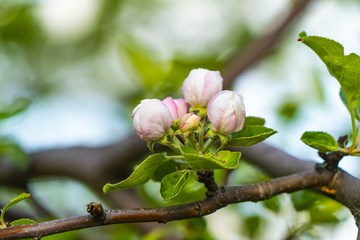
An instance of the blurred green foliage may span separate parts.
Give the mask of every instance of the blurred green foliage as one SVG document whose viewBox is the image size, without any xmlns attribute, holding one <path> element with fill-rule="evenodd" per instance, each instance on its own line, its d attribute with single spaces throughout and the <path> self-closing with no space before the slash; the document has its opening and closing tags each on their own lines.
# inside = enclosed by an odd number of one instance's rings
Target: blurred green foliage
<svg viewBox="0 0 360 240">
<path fill-rule="evenodd" d="M 244 2 L 227 0 L 220 3 L 216 1 L 198 2 L 194 1 L 191 8 L 186 8 L 182 5 L 170 6 L 177 2 L 156 0 L 145 1 L 129 0 L 88 1 L 87 4 L 96 4 L 96 10 L 92 14 L 90 24 L 83 27 L 88 29 L 70 36 L 65 30 L 61 35 L 63 21 L 53 22 L 41 14 L 41 7 L 50 1 L 24 0 L 0 0 L 0 102 L 7 102 L 0 105 L 0 117 L 3 121 L 24 111 L 28 108 L 31 101 L 43 101 L 47 95 L 59 95 L 67 91 L 72 95 L 79 95 L 84 91 L 94 91 L 99 92 L 124 106 L 129 111 L 144 98 L 164 98 L 170 95 L 177 97 L 181 96 L 180 85 L 191 69 L 200 67 L 215 70 L 221 70 L 235 56 L 246 49 L 247 45 L 273 26 L 278 18 L 284 14 L 283 9 L 267 19 L 259 11 L 265 8 L 265 2 L 256 3 L 252 6 Z M 296 215 L 305 212 L 312 224 L 332 224 L 344 220 L 339 214 L 343 209 L 340 205 L 318 194 L 306 191 L 292 194 L 290 204 L 281 195 L 256 205 L 262 214 L 245 214 L 243 209 L 232 211 L 242 222 L 244 239 L 260 237 L 265 225 L 271 223 L 267 213 L 282 215 L 285 208 L 294 207 L 290 214 Z M 321 73 L 311 69 L 302 81 L 307 83 L 300 93 L 296 94 L 289 90 L 275 97 L 281 100 L 276 103 L 277 117 L 289 123 L 296 120 L 305 104 L 323 104 L 326 98 L 321 81 Z M 161 239 L 173 234 L 181 239 L 214 239 L 209 230 L 208 221 L 203 218 L 199 218 L 170 223 L 148 234 L 146 240 Z M 133 225 L 126 224 L 72 232 L 46 237 L 47 239 L 144 239 L 141 232 Z M 198 200 L 205 196 L 205 188 L 193 177 L 176 198 L 166 202 L 160 199 L 158 192 L 158 183 L 151 182 L 137 190 L 147 205 L 156 206 L 170 205 Z M 216 181 L 235 185 L 255 183 L 269 179 L 267 175 L 244 161 L 240 161 L 240 169 L 230 172 L 219 170 L 215 171 Z M 293 50 L 283 40 L 278 51 L 274 51 L 263 68 L 269 80 L 266 84 L 273 85 L 275 78 L 281 84 L 289 80 L 279 73 L 283 67 L 285 55 Z M 20 146 L 10 136 L 0 136 L 0 154 L 7 155 L 7 159 L 22 169 L 28 167 L 27 158 Z M 312 231 L 310 225 L 304 225 L 289 221 L 289 235 L 308 234 Z M 211 18 L 215 18 L 199 35 L 196 25 L 205 21 L 207 5 L 210 5 Z M 184 19 L 195 18 L 187 25 L 176 25 L 175 7 L 182 13 Z M 298 31 L 295 25 L 284 39 L 293 44 Z M 78 24 L 76 16 L 68 16 L 73 18 L 73 22 L 67 24 L 66 29 Z M 4 202 L 4 193 L 9 191 L 3 189 L 0 200 Z M 256 12 L 256 18 L 251 19 L 249 12 Z M 154 177 L 158 178 L 165 172 L 159 171 Z M 49 29 L 48 22 L 56 25 Z M 83 11 L 78 11 L 77 15 L 81 16 Z M 181 36 L 195 36 L 192 39 Z M 350 0 L 346 2 L 358 2 L 358 0 Z M 173 30 L 179 28 L 180 34 Z M 177 166 L 165 166 L 173 168 Z"/>
</svg>

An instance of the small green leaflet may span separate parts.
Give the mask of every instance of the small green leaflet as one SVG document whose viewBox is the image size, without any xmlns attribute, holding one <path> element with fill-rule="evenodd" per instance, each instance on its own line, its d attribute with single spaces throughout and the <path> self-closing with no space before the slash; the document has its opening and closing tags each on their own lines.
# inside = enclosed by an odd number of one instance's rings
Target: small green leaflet
<svg viewBox="0 0 360 240">
<path fill-rule="evenodd" d="M 11 207 L 20 202 L 30 197 L 30 194 L 26 193 L 23 193 L 18 196 L 10 201 L 2 210 L 1 212 L 0 219 L 2 227 L 6 227 L 6 225 L 4 221 L 4 215 L 7 210 Z"/>
<path fill-rule="evenodd" d="M 265 119 L 258 117 L 250 116 L 246 116 L 245 123 L 245 125 L 264 125 L 265 123 Z"/>
<path fill-rule="evenodd" d="M 169 200 L 173 198 L 178 195 L 181 190 L 185 185 L 188 181 L 190 177 L 190 171 L 177 171 L 179 172 L 174 172 L 165 176 L 161 181 L 160 190 L 161 197 L 165 200 Z"/>
<path fill-rule="evenodd" d="M 154 149 L 153 149 L 155 144 L 156 143 L 152 141 L 148 141 L 147 144 L 148 149 L 152 152 L 154 153 Z"/>
<path fill-rule="evenodd" d="M 340 84 L 345 94 L 349 104 L 349 106 L 354 107 L 357 101 L 360 96 L 360 57 L 356 54 L 352 53 L 348 55 L 344 55 L 344 50 L 343 46 L 339 43 L 333 40 L 322 37 L 314 36 L 307 36 L 301 35 L 298 41 L 300 41 L 312 49 L 320 58 L 325 64 L 330 74 L 336 78 Z"/>
<path fill-rule="evenodd" d="M 155 154 L 151 155 L 145 159 L 142 163 L 137 166 L 132 174 L 126 179 L 118 183 L 114 184 L 106 184 L 103 189 L 104 193 L 108 193 L 115 190 L 122 189 L 126 189 L 134 187 L 142 184 L 147 182 L 152 176 L 158 167 L 164 162 L 165 158 L 165 156 L 161 153 L 157 153 L 159 154 Z"/>
<path fill-rule="evenodd" d="M 27 219 L 21 219 L 15 220 L 10 223 L 11 226 L 22 225 L 32 224 L 37 223 L 37 222 L 31 219 L 25 218 Z"/>
<path fill-rule="evenodd" d="M 258 143 L 265 140 L 266 139 L 277 132 L 277 131 L 274 130 L 270 128 L 265 127 L 261 125 L 247 125 L 245 124 L 244 128 L 240 131 L 232 134 L 232 138 L 227 144 L 227 146 L 250 146 Z"/>
<path fill-rule="evenodd" d="M 321 152 L 325 152 L 342 151 L 343 149 L 339 147 L 337 142 L 332 136 L 327 133 L 323 132 L 306 132 L 302 135 L 301 139 L 303 142 L 309 146 L 318 150 Z"/>
<path fill-rule="evenodd" d="M 201 170 L 224 169 L 234 169 L 238 167 L 238 164 L 240 159 L 241 153 L 239 152 L 224 151 L 220 151 L 218 154 L 210 153 L 203 155 L 194 154 L 190 153 L 186 153 L 184 154 L 185 160 L 193 170 Z"/>
</svg>

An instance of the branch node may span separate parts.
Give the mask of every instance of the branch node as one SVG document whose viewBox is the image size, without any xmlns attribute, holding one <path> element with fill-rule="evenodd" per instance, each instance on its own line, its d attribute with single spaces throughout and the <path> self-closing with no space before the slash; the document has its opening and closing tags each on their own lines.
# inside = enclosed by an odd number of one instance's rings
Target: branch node
<svg viewBox="0 0 360 240">
<path fill-rule="evenodd" d="M 348 136 L 346 135 L 339 137 L 337 143 L 338 141 L 338 146 L 343 148 L 347 146 L 346 145 L 348 141 Z"/>
<path fill-rule="evenodd" d="M 104 221 L 106 217 L 106 214 L 103 208 L 102 204 L 96 202 L 92 202 L 87 205 L 87 212 L 90 213 L 93 218 L 97 221 Z"/>
<path fill-rule="evenodd" d="M 201 171 L 197 171 L 198 179 L 199 182 L 204 183 L 204 184 L 208 191 L 206 192 L 206 196 L 209 197 L 213 197 L 216 193 L 218 191 L 218 187 L 215 181 L 214 176 L 214 171 L 212 170 L 208 171 L 200 170 Z"/>
<path fill-rule="evenodd" d="M 326 162 L 319 164 L 317 164 L 315 168 L 317 171 L 321 171 L 321 169 L 326 169 L 332 172 L 334 172 L 338 169 L 338 165 L 340 161 L 345 155 L 344 153 L 339 151 L 335 151 L 335 152 L 324 153 L 322 152 L 318 152 L 318 155 Z"/>
</svg>

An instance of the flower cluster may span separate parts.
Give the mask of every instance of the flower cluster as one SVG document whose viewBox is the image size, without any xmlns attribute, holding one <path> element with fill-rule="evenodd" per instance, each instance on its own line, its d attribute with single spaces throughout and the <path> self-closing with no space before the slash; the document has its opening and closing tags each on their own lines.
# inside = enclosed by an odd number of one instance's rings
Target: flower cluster
<svg viewBox="0 0 360 240">
<path fill-rule="evenodd" d="M 219 71 L 212 71 L 200 68 L 192 70 L 183 83 L 182 88 L 184 99 L 175 99 L 168 97 L 163 100 L 153 99 L 145 99 L 135 108 L 132 114 L 134 127 L 140 138 L 146 141 L 152 141 L 167 142 L 166 136 L 172 136 L 184 134 L 186 137 L 192 132 L 198 132 L 197 136 L 202 136 L 203 139 L 208 138 L 212 135 L 228 136 L 234 132 L 240 131 L 243 127 L 245 120 L 245 110 L 242 96 L 235 92 L 226 90 L 222 91 L 223 78 L 221 76 Z M 190 109 L 187 108 L 189 103 Z"/>
</svg>

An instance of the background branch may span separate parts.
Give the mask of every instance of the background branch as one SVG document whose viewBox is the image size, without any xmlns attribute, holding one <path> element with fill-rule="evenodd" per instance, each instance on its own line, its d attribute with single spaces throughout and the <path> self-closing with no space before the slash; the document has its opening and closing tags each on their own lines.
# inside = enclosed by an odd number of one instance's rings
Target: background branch
<svg viewBox="0 0 360 240">
<path fill-rule="evenodd" d="M 223 70 L 224 82 L 224 88 L 226 89 L 230 88 L 236 78 L 243 72 L 251 67 L 256 63 L 265 58 L 277 45 L 286 31 L 306 8 L 312 0 L 300 0 L 294 2 L 292 7 L 281 22 L 268 32 L 253 41 L 250 45 L 245 48 L 246 50 L 233 57 Z"/>
</svg>

